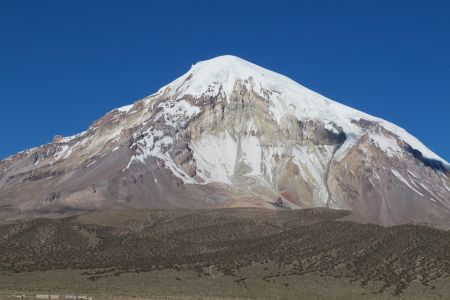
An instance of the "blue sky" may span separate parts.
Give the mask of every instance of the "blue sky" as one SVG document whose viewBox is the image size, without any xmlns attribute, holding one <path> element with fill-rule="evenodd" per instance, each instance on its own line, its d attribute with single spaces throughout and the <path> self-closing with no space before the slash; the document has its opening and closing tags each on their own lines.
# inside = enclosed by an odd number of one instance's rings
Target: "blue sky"
<svg viewBox="0 0 450 300">
<path fill-rule="evenodd" d="M 49 142 L 55 134 L 70 135 L 84 130 L 95 120 L 111 109 L 127 104 L 154 92 L 160 87 L 186 72 L 192 63 L 225 54 L 233 54 L 272 70 L 279 72 L 332 99 L 395 123 L 409 131 L 446 160 L 450 159 L 450 1 L 194 1 L 24 1 L 0 1 L 0 158 L 32 146 Z"/>
</svg>

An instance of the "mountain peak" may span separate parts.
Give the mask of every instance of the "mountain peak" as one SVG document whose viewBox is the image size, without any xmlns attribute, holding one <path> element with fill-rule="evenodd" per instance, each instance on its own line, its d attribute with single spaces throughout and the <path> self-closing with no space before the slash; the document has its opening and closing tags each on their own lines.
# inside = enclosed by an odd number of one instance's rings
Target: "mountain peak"
<svg viewBox="0 0 450 300">
<path fill-rule="evenodd" d="M 265 69 L 257 65 L 236 56 L 230 55 L 222 55 L 210 59 L 198 62 L 192 66 L 191 70 L 211 72 L 221 71 L 228 70 L 236 72 L 242 71 L 246 70 L 256 72 L 264 71 Z"/>
<path fill-rule="evenodd" d="M 189 71 L 168 85 L 162 88 L 163 89 L 170 87 L 172 91 L 176 91 L 193 96 L 199 96 L 205 94 L 216 96 L 220 89 L 222 93 L 230 95 L 237 81 L 246 81 L 253 88 L 256 84 L 258 89 L 263 88 L 269 90 L 276 89 L 276 86 L 289 86 L 292 88 L 299 88 L 306 89 L 294 81 L 282 75 L 264 68 L 238 57 L 231 55 L 223 55 L 207 60 L 198 62 L 191 67 Z"/>
<path fill-rule="evenodd" d="M 265 76 L 269 75 L 282 77 L 288 79 L 281 75 L 271 71 L 245 60 L 235 56 L 231 55 L 223 55 L 208 60 L 197 62 L 199 63 L 194 64 L 188 73 L 205 76 L 213 76 L 219 74 L 223 75 L 218 79 L 227 79 L 223 76 L 228 74 L 228 79 L 245 79 L 249 77 L 254 77 Z"/>
<path fill-rule="evenodd" d="M 195 65 L 212 64 L 216 65 L 216 66 L 221 64 L 236 65 L 246 65 L 250 64 L 253 65 L 253 64 L 239 57 L 232 55 L 221 55 L 210 59 L 197 62 Z"/>
</svg>

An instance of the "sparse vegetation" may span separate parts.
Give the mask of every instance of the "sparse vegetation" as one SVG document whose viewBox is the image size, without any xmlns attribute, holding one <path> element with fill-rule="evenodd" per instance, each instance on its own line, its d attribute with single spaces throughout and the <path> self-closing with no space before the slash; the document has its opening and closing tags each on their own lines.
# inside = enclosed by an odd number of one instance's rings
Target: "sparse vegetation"
<svg viewBox="0 0 450 300">
<path fill-rule="evenodd" d="M 278 289 L 281 296 L 292 297 L 307 292 L 307 285 L 299 288 L 299 284 L 313 280 L 333 285 L 339 283 L 343 290 L 357 289 L 367 297 L 380 294 L 400 297 L 412 287 L 421 289 L 424 295 L 438 295 L 443 282 L 450 283 L 450 233 L 427 227 L 408 225 L 387 228 L 370 224 L 359 224 L 342 220 L 349 212 L 325 209 L 278 211 L 258 209 L 222 209 L 218 210 L 173 210 L 105 211 L 62 219 L 39 219 L 22 223 L 0 226 L 0 290 L 18 288 L 21 284 L 12 285 L 8 278 L 21 278 L 33 271 L 48 274 L 68 274 L 86 282 L 85 288 L 92 287 L 86 292 L 95 292 L 95 287 L 103 286 L 106 282 L 127 282 L 133 278 L 152 278 L 157 274 L 165 274 L 168 285 L 179 286 L 169 294 L 183 294 L 192 284 L 192 292 L 210 296 L 245 297 L 261 297 L 265 290 Z M 139 288 L 132 284 L 129 293 L 143 296 L 153 288 L 154 295 L 164 295 L 155 287 Z M 59 289 L 64 288 L 63 281 L 70 285 L 70 280 L 54 278 Z M 126 287 L 120 288 L 118 284 L 116 293 L 126 294 Z M 226 287 L 231 293 L 224 293 L 221 289 Z M 46 283 L 50 287 L 55 284 L 50 281 Z M 212 283 L 214 288 L 207 290 Z"/>
</svg>

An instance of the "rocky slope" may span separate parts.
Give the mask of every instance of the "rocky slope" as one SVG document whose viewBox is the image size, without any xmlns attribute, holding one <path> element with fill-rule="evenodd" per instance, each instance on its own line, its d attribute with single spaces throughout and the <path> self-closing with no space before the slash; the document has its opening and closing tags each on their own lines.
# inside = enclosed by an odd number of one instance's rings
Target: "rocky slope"
<svg viewBox="0 0 450 300">
<path fill-rule="evenodd" d="M 233 56 L 223 56 L 196 64 L 185 74 L 154 94 L 131 105 L 114 110 L 91 125 L 87 131 L 71 137 L 57 137 L 49 144 L 21 152 L 0 162 L 0 195 L 1 219 L 5 221 L 35 216 L 57 216 L 112 207 L 176 207 L 199 208 L 244 206 L 274 208 L 295 208 L 326 207 L 352 210 L 356 220 L 387 225 L 410 223 L 450 228 L 450 165 L 404 130 L 388 122 L 342 105 L 320 95 L 283 76 L 267 70 Z"/>
</svg>

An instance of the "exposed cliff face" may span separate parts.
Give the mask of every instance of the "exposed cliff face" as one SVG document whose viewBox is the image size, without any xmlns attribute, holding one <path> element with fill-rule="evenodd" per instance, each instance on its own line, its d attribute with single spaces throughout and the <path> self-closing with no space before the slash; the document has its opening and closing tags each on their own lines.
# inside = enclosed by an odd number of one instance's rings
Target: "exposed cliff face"
<svg viewBox="0 0 450 300">
<path fill-rule="evenodd" d="M 353 210 L 360 220 L 388 225 L 404 223 L 423 223 L 450 228 L 450 185 L 448 164 L 402 129 L 388 122 L 354 110 L 319 95 L 280 75 L 233 57 L 227 56 L 196 64 L 189 72 L 152 95 L 129 106 L 114 110 L 90 126 L 87 131 L 72 137 L 57 137 L 49 144 L 25 151 L 0 162 L 0 203 L 4 220 L 37 215 L 62 215 L 85 210 L 95 210 L 110 207 L 214 207 L 247 206 L 274 208 L 332 207 Z"/>
</svg>

